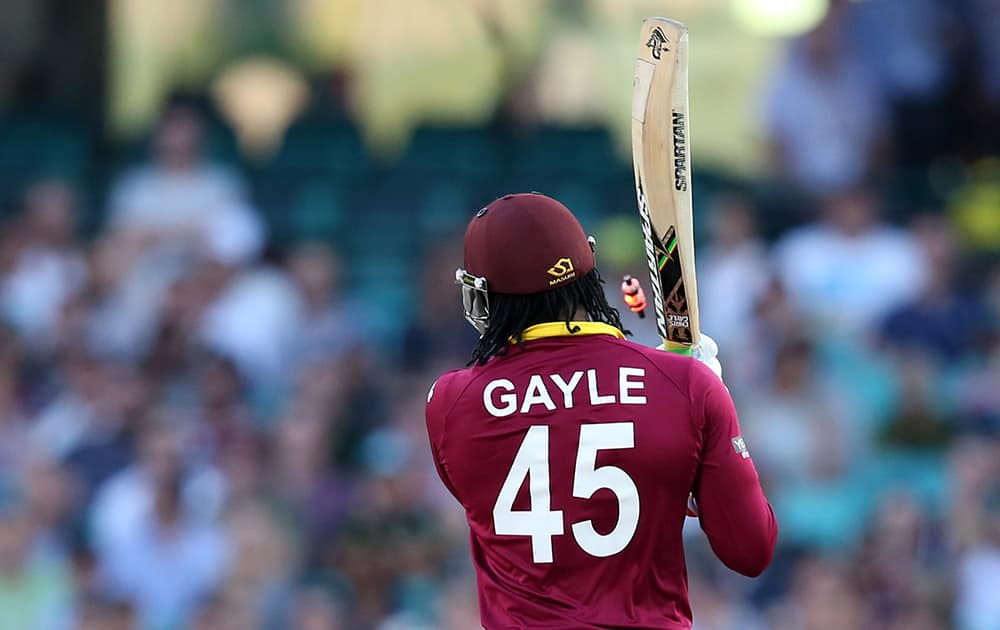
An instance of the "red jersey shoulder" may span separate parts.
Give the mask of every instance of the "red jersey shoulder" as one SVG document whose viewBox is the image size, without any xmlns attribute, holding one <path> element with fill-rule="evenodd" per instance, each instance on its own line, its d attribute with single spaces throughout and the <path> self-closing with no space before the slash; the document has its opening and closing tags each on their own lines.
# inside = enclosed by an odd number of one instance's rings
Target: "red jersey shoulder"
<svg viewBox="0 0 1000 630">
<path fill-rule="evenodd" d="M 613 339 L 609 338 L 607 341 L 644 358 L 679 389 L 686 394 L 689 390 L 692 377 L 692 371 L 699 362 L 693 358 L 661 350 L 626 340 Z"/>
<path fill-rule="evenodd" d="M 694 358 L 646 346 L 625 340 L 609 339 L 608 341 L 643 356 L 664 377 L 675 386 L 678 392 L 689 402 L 693 417 L 700 423 L 704 421 L 705 414 L 709 407 L 713 410 L 731 408 L 732 402 L 726 387 L 720 378 L 706 365 Z"/>
<path fill-rule="evenodd" d="M 647 357 L 649 361 L 656 365 L 662 373 L 675 382 L 685 391 L 692 395 L 703 394 L 708 391 L 726 388 L 721 379 L 707 365 L 692 357 L 677 354 L 628 341 L 615 340 L 618 344 L 626 345 Z"/>
<path fill-rule="evenodd" d="M 454 404 L 460 394 L 474 377 L 471 368 L 465 368 L 448 371 L 439 376 L 429 388 L 426 400 L 428 411 L 447 412 L 449 407 Z"/>
<path fill-rule="evenodd" d="M 465 390 L 475 377 L 476 368 L 466 368 L 448 371 L 441 375 L 429 388 L 426 401 L 425 417 L 428 430 L 432 438 L 442 434 L 447 414 L 451 411 L 461 394 Z"/>
</svg>

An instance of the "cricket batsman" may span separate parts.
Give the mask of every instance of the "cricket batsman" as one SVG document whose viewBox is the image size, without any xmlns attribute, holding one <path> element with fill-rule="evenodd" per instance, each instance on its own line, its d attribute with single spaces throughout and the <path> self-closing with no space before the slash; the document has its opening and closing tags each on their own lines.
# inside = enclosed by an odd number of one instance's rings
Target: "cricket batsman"
<svg viewBox="0 0 1000 630">
<path fill-rule="evenodd" d="M 700 360 L 627 342 L 618 312 L 608 304 L 595 263 L 594 245 L 570 211 L 558 201 L 537 193 L 506 195 L 480 210 L 470 222 L 464 240 L 464 268 L 456 271 L 467 319 L 482 334 L 468 368 L 444 373 L 427 393 L 426 422 L 434 461 L 442 481 L 466 510 L 483 626 L 487 629 L 691 629 L 682 530 L 692 494 L 702 527 L 716 555 L 730 570 L 757 577 L 771 563 L 778 527 L 741 433 L 733 402 L 719 375 L 701 361 L 717 363 L 711 351 Z"/>
</svg>

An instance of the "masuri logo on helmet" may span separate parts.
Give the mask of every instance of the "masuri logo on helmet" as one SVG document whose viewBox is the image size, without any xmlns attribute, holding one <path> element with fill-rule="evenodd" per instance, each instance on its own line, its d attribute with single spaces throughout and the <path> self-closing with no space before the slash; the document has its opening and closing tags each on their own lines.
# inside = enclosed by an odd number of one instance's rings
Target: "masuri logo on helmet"
<svg viewBox="0 0 1000 630">
<path fill-rule="evenodd" d="M 555 279 L 549 281 L 549 285 L 552 286 L 566 281 L 575 277 L 576 275 L 573 264 L 571 259 L 567 257 L 562 257 L 554 265 L 547 270 L 547 273 L 555 277 Z"/>
</svg>

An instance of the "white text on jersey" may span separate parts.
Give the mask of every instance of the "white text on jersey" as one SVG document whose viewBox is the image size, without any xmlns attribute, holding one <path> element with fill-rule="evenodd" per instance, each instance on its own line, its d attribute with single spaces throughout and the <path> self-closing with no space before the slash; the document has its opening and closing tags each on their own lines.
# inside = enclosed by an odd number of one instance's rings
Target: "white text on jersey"
<svg viewBox="0 0 1000 630">
<path fill-rule="evenodd" d="M 621 366 L 618 370 L 617 389 L 611 392 L 606 382 L 599 386 L 596 370 L 575 371 L 567 379 L 558 374 L 542 375 L 532 374 L 524 391 L 519 391 L 511 380 L 502 378 L 490 381 L 483 390 L 483 405 L 492 417 L 506 417 L 519 412 L 523 414 L 529 413 L 535 406 L 541 406 L 550 412 L 560 407 L 571 410 L 574 405 L 574 392 L 585 379 L 589 405 L 594 406 L 614 404 L 646 404 L 646 397 L 641 392 L 645 389 L 644 379 L 645 369 Z"/>
</svg>

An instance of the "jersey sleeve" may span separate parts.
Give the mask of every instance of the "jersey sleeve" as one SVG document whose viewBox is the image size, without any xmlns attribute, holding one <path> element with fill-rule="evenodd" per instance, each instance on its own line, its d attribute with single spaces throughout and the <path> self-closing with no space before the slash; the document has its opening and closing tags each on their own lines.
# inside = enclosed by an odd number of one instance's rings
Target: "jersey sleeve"
<svg viewBox="0 0 1000 630">
<path fill-rule="evenodd" d="M 447 460 L 444 455 L 444 442 L 446 435 L 446 426 L 447 416 L 454 402 L 451 396 L 453 372 L 448 372 L 437 379 L 431 386 L 428 392 L 425 410 L 425 418 L 429 442 L 433 460 L 439 476 L 444 484 L 452 495 L 458 498 L 455 488 L 449 477 Z"/>
<path fill-rule="evenodd" d="M 771 562 L 777 537 L 776 519 L 760 485 L 758 475 L 740 431 L 737 414 L 728 390 L 717 376 L 700 363 L 693 362 L 690 385 L 694 411 L 702 413 L 702 457 L 692 492 L 699 507 L 700 523 L 714 552 L 725 565 L 736 572 L 752 577 L 759 575 Z"/>
</svg>

